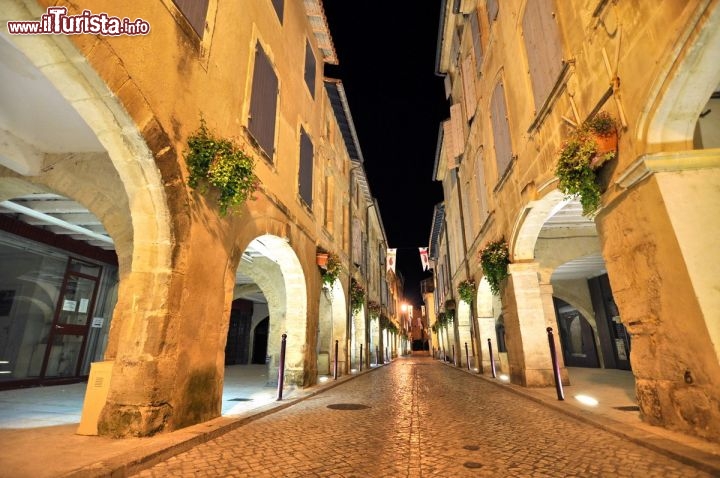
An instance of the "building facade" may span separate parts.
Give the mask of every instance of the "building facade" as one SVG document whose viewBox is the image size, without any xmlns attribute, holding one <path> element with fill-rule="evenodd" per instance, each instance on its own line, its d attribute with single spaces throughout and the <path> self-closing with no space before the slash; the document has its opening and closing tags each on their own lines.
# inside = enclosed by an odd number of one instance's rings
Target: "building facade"
<svg viewBox="0 0 720 478">
<path fill-rule="evenodd" d="M 720 320 L 716 312 L 720 297 L 713 271 L 720 261 L 714 242 L 720 222 L 709 210 L 720 201 L 720 131 L 714 109 L 720 95 L 720 3 L 716 1 L 677 2 L 469 0 L 443 3 L 436 62 L 437 73 L 444 76 L 451 117 L 441 125 L 434 176 L 444 187 L 443 217 L 436 226 L 431 241 L 436 303 L 442 311 L 463 280 L 474 280 L 478 291 L 471 307 L 457 307 L 448 343 L 471 340 L 480 365 L 489 372 L 488 338 L 496 348 L 500 363 L 513 382 L 530 387 L 551 385 L 553 378 L 546 328 L 553 328 L 564 381 L 573 382 L 566 366 L 599 367 L 632 370 L 643 421 L 717 441 L 720 437 Z M 585 211 L 580 197 L 566 195 L 559 187 L 557 166 L 562 149 L 594 120 L 607 115 L 615 121 L 618 143 L 609 160 L 591 170 L 599 193 L 599 208 Z M 493 294 L 481 267 L 480 253 L 491 243 L 507 244 L 510 263 L 498 294 Z"/>
<path fill-rule="evenodd" d="M 219 416 L 225 364 L 267 363 L 269 380 L 277 377 L 282 336 L 287 336 L 285 383 L 312 386 L 335 359 L 334 342 L 339 342 L 340 371 L 348 370 L 355 344 L 350 334 L 350 282 L 354 276 L 371 290 L 381 290 L 386 278 L 383 269 L 356 268 L 353 256 L 351 197 L 357 192 L 358 146 L 346 103 L 338 110 L 339 81 L 323 79 L 323 64 L 337 62 L 321 1 L 267 0 L 240 4 L 236 2 L 161 0 L 126 6 L 111 2 L 57 2 L 13 0 L 3 3 L 0 72 L 2 76 L 2 149 L 0 153 L 0 247 L 3 264 L 0 280 L 0 308 L 3 387 L 86 380 L 92 362 L 103 364 L 103 395 L 96 420 L 98 433 L 115 437 L 155 435 Z M 206 184 L 189 186 L 188 141 L 205 126 L 215 137 L 228 140 L 252 159 L 259 185 L 252 198 L 223 216 L 219 209 L 220 192 Z M 146 26 L 139 35 L 86 34 L 10 35 L 8 21 L 38 22 L 45 15 L 67 28 L 78 28 L 84 17 L 105 14 Z M 342 269 L 333 284 L 326 284 L 316 255 L 329 251 L 337 255 Z M 373 221 L 368 221 L 373 243 L 386 240 L 376 204 Z"/>
</svg>

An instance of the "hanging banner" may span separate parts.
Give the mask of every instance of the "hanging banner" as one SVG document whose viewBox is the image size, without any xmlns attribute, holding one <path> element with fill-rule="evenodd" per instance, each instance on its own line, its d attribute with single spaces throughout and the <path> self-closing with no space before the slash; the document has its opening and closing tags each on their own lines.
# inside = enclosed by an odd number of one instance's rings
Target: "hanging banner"
<svg viewBox="0 0 720 478">
<path fill-rule="evenodd" d="M 386 258 L 387 266 L 387 270 L 391 270 L 394 274 L 395 272 L 396 260 L 396 255 L 397 249 L 393 248 L 394 249 L 387 249 L 387 254 Z"/>
<path fill-rule="evenodd" d="M 427 271 L 429 269 L 429 265 L 428 248 L 426 247 L 419 247 L 420 260 L 421 260 L 423 271 Z"/>
</svg>

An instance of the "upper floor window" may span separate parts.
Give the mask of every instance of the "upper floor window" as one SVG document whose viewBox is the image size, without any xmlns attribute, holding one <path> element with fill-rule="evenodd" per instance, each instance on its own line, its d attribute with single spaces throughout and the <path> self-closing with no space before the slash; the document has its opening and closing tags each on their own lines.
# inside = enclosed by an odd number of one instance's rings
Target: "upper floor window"
<svg viewBox="0 0 720 478">
<path fill-rule="evenodd" d="M 316 60 L 312 50 L 311 44 L 308 40 L 306 43 L 305 62 L 305 81 L 307 85 L 312 97 L 314 98 L 315 89 L 316 67 Z"/>
<path fill-rule="evenodd" d="M 498 82 L 492 94 L 490 109 L 497 169 L 498 177 L 498 182 L 502 179 L 512 160 L 512 148 L 509 124 L 504 89 L 502 82 Z"/>
<path fill-rule="evenodd" d="M 310 138 L 303 128 L 300 129 L 300 146 L 299 167 L 298 176 L 299 194 L 301 199 L 308 207 L 312 207 L 313 191 L 313 156 L 314 149 Z"/>
<path fill-rule="evenodd" d="M 483 59 L 483 55 L 480 30 L 478 17 L 477 15 L 477 11 L 474 11 L 469 14 L 469 20 L 471 32 L 473 47 L 473 52 L 475 60 L 476 73 L 480 73 Z"/>
<path fill-rule="evenodd" d="M 204 33 L 206 17 L 208 8 L 209 0 L 172 0 L 178 8 L 184 15 L 195 32 L 202 38 Z"/>
<path fill-rule="evenodd" d="M 487 0 L 486 5 L 487 12 L 488 18 L 488 24 L 492 24 L 497 18 L 499 10 L 499 5 L 498 0 Z"/>
<path fill-rule="evenodd" d="M 527 54 L 536 111 L 541 111 L 563 70 L 562 48 L 560 33 L 555 14 L 553 0 L 534 0 L 528 2 L 523 17 L 523 35 Z"/>
<path fill-rule="evenodd" d="M 274 155 L 276 118 L 278 91 L 278 80 L 271 62 L 258 42 L 256 49 L 252 86 L 248 127 L 249 131 L 271 161 Z"/>
<path fill-rule="evenodd" d="M 274 9 L 281 24 L 282 24 L 283 20 L 284 8 L 284 0 L 271 0 L 272 5 Z"/>
</svg>

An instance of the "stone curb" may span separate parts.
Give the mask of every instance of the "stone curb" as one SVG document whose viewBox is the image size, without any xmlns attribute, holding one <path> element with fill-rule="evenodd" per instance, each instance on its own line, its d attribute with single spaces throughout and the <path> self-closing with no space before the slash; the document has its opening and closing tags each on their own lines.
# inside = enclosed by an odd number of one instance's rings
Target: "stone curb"
<svg viewBox="0 0 720 478">
<path fill-rule="evenodd" d="M 665 438 L 629 424 L 620 422 L 608 417 L 601 416 L 569 406 L 563 406 L 563 402 L 550 400 L 546 398 L 529 393 L 517 385 L 502 382 L 480 374 L 434 359 L 444 365 L 459 372 L 479 378 L 500 388 L 538 403 L 564 414 L 584 423 L 596 427 L 685 464 L 691 466 L 715 476 L 720 477 L 720 456 L 711 454 L 686 445 L 673 439 Z"/>
<path fill-rule="evenodd" d="M 336 381 L 329 381 L 300 396 L 291 396 L 278 403 L 273 403 L 248 411 L 246 415 L 238 418 L 226 417 L 221 417 L 202 423 L 149 439 L 155 442 L 140 448 L 118 454 L 110 458 L 80 468 L 59 476 L 66 478 L 124 478 L 137 473 L 167 459 L 191 449 L 196 446 L 209 441 L 266 416 L 278 412 L 356 378 L 394 363 L 390 362 L 381 366 L 377 366 L 361 372 L 341 377 Z"/>
</svg>

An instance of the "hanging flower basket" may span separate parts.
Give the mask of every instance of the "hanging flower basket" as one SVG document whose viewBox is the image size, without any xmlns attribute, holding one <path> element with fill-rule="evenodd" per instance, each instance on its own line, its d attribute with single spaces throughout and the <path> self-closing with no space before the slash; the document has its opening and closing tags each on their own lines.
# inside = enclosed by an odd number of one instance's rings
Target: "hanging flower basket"
<svg viewBox="0 0 720 478">
<path fill-rule="evenodd" d="M 487 244 L 480 254 L 480 259 L 483 272 L 490 286 L 492 293 L 496 295 L 500 293 L 502 281 L 508 276 L 508 264 L 510 263 L 508 246 L 504 238 Z"/>
<path fill-rule="evenodd" d="M 571 197 L 578 196 L 583 209 L 583 215 L 592 216 L 600 206 L 601 198 L 601 192 L 596 180 L 596 170 L 606 162 L 617 157 L 617 124 L 613 117 L 605 112 L 600 112 L 586 122 L 579 128 L 564 142 L 559 154 L 559 159 L 556 168 L 556 174 L 559 179 L 558 188 L 567 195 Z"/>
<path fill-rule="evenodd" d="M 461 282 L 458 286 L 458 292 L 460 299 L 468 304 L 471 304 L 474 298 L 476 289 L 475 285 L 474 280 L 470 279 Z"/>
<path fill-rule="evenodd" d="M 316 261 L 318 266 L 323 269 L 327 269 L 328 258 L 329 254 L 327 253 L 321 252 L 317 252 L 316 255 Z"/>
<path fill-rule="evenodd" d="M 351 306 L 352 313 L 354 314 L 358 313 L 361 309 L 364 303 L 365 299 L 365 291 L 363 287 L 353 278 L 351 282 L 351 288 L 350 292 Z"/>
<path fill-rule="evenodd" d="M 368 311 L 369 315 L 373 318 L 377 318 L 380 316 L 381 308 L 380 304 L 374 301 L 369 301 L 368 304 Z"/>
<path fill-rule="evenodd" d="M 339 257 L 334 253 L 327 253 L 324 261 L 325 265 L 324 269 L 322 273 L 322 278 L 324 286 L 331 289 L 335 282 L 341 271 L 341 263 Z M 319 263 L 320 262 L 318 259 L 318 265 L 322 268 Z M 320 256 L 321 252 L 317 254 Z"/>
</svg>

